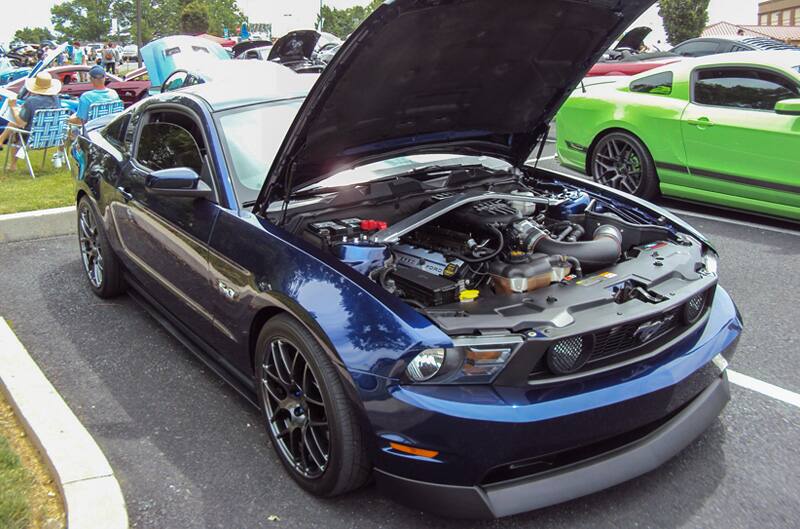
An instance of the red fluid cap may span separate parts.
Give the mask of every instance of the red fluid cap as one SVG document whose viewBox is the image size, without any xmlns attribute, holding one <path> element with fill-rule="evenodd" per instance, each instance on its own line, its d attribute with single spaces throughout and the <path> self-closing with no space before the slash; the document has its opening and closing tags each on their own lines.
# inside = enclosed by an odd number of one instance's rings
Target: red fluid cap
<svg viewBox="0 0 800 529">
<path fill-rule="evenodd" d="M 365 219 L 361 221 L 360 226 L 361 230 L 366 231 L 372 231 L 383 230 L 387 228 L 388 226 L 387 222 L 383 221 Z"/>
</svg>

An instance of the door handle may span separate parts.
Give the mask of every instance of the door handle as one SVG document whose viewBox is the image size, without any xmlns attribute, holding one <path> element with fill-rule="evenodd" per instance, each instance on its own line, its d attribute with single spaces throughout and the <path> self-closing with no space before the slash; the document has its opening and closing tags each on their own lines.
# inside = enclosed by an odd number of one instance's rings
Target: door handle
<svg viewBox="0 0 800 529">
<path fill-rule="evenodd" d="M 133 199 L 133 195 L 126 188 L 122 186 L 118 186 L 117 190 L 120 194 L 125 202 L 127 202 Z"/>
<path fill-rule="evenodd" d="M 706 127 L 711 127 L 715 124 L 705 117 L 702 117 L 697 119 L 691 119 L 687 120 L 687 124 L 703 128 Z"/>
</svg>

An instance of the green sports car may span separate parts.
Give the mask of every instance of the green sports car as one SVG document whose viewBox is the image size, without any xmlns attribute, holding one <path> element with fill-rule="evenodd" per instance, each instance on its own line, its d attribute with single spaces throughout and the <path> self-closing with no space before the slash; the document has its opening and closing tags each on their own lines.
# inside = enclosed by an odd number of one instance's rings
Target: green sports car
<svg viewBox="0 0 800 529">
<path fill-rule="evenodd" d="M 649 199 L 660 193 L 668 196 L 798 220 L 800 215 L 800 51 L 769 51 L 731 53 L 681 61 L 635 76 L 577 88 L 557 115 L 558 155 L 562 164 L 585 173 L 600 183 Z"/>
</svg>

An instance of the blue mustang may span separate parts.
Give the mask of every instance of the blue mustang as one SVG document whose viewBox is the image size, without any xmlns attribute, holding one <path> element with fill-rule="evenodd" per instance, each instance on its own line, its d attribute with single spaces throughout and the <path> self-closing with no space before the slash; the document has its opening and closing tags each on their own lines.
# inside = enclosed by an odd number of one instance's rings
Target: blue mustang
<svg viewBox="0 0 800 529">
<path fill-rule="evenodd" d="M 310 493 L 330 497 L 358 488 L 373 476 L 394 498 L 427 510 L 459 517 L 500 517 L 546 506 L 600 490 L 654 469 L 684 448 L 714 421 L 730 397 L 725 370 L 743 326 L 732 299 L 717 283 L 717 254 L 704 236 L 666 210 L 610 188 L 526 165 L 531 152 L 540 152 L 550 118 L 612 40 L 651 4 L 651 0 L 508 0 L 501 10 L 490 0 L 396 0 L 380 6 L 346 42 L 317 81 L 290 71 L 257 69 L 246 79 L 210 82 L 154 96 L 110 120 L 93 122 L 72 148 L 78 164 L 76 193 L 81 258 L 92 290 L 103 298 L 127 292 L 141 300 L 181 340 L 262 410 L 266 429 L 288 474 Z"/>
</svg>

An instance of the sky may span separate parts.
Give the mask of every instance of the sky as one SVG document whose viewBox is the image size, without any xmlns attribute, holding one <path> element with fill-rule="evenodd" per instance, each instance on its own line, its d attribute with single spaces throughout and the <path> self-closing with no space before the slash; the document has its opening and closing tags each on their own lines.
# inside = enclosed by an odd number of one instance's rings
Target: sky
<svg viewBox="0 0 800 529">
<path fill-rule="evenodd" d="M 252 22 L 273 22 L 276 33 L 283 32 L 299 27 L 306 27 L 314 23 L 319 7 L 319 0 L 238 0 L 239 5 Z M 24 0 L 24 7 L 5 11 L 0 17 L 0 42 L 8 43 L 17 29 L 27 26 L 50 26 L 50 8 L 62 0 Z M 711 23 L 725 20 L 733 23 L 748 24 L 756 24 L 758 0 L 711 0 L 709 12 Z M 367 4 L 369 0 L 324 0 L 325 4 L 332 7 L 341 8 Z M 660 20 L 657 14 L 657 9 L 653 8 L 642 18 L 643 24 L 653 26 L 656 34 L 660 31 Z M 13 0 L 1 0 L 10 4 Z"/>
</svg>

